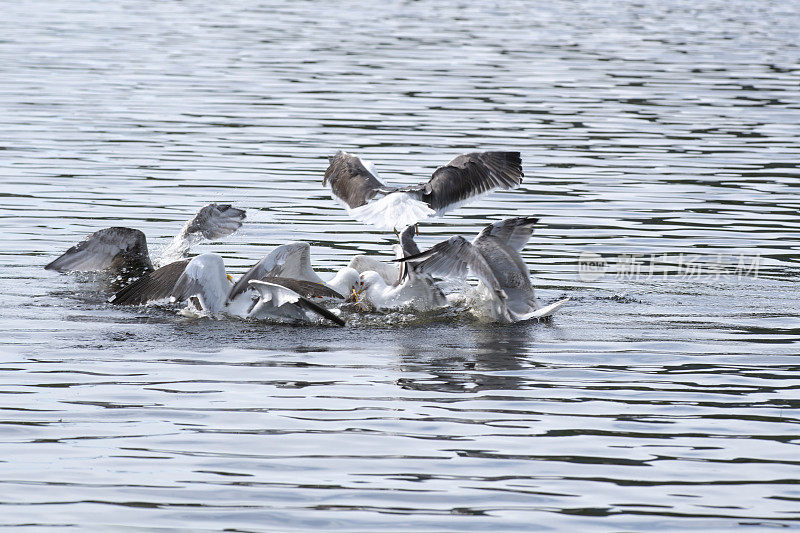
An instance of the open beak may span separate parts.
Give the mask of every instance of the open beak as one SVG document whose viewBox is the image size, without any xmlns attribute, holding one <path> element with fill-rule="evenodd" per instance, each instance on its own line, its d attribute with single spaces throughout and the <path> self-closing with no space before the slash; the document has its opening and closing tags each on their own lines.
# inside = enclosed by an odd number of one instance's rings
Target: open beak
<svg viewBox="0 0 800 533">
<path fill-rule="evenodd" d="M 233 278 L 230 274 L 226 274 L 227 279 L 232 283 L 234 282 Z"/>
<path fill-rule="evenodd" d="M 361 310 L 367 311 L 368 309 L 366 305 L 362 301 L 362 295 L 365 289 L 362 282 L 357 290 L 354 286 L 351 290 L 351 293 L 345 302 L 352 303 L 358 306 Z"/>
<path fill-rule="evenodd" d="M 346 302 L 357 302 L 358 300 L 358 294 L 355 288 L 351 288 L 351 293 L 349 296 L 346 300 Z"/>
<path fill-rule="evenodd" d="M 361 288 L 357 289 L 354 286 L 351 290 L 351 293 L 346 301 L 349 302 L 355 303 L 359 303 L 362 294 L 364 290 L 363 286 L 362 284 Z"/>
</svg>

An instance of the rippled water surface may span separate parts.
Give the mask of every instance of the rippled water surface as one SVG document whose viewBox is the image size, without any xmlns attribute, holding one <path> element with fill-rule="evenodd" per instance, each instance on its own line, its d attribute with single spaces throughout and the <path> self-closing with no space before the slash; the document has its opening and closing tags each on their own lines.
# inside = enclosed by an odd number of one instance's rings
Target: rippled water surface
<svg viewBox="0 0 800 533">
<path fill-rule="evenodd" d="M 23 0 L 5 4 L 0 22 L 0 310 L 0 524 L 46 530 L 415 531 L 617 531 L 757 529 L 800 526 L 800 261 L 800 44 L 800 7 L 793 1 L 717 1 L 379 2 L 51 2 Z M 361 317 L 343 329 L 180 318 L 170 310 L 111 308 L 98 281 L 44 271 L 41 267 L 90 232 L 113 224 L 140 227 L 158 252 L 191 214 L 208 201 L 226 201 L 248 209 L 248 222 L 235 236 L 199 249 L 223 254 L 231 273 L 239 274 L 280 243 L 307 240 L 319 271 L 333 273 L 358 252 L 389 257 L 394 237 L 351 220 L 320 184 L 327 157 L 339 148 L 369 157 L 393 183 L 415 183 L 459 152 L 490 149 L 521 150 L 526 177 L 520 190 L 493 194 L 423 227 L 422 247 L 457 233 L 471 237 L 486 223 L 511 215 L 539 215 L 540 225 L 524 252 L 541 299 L 573 298 L 550 324 L 485 325 L 459 315 Z"/>
</svg>

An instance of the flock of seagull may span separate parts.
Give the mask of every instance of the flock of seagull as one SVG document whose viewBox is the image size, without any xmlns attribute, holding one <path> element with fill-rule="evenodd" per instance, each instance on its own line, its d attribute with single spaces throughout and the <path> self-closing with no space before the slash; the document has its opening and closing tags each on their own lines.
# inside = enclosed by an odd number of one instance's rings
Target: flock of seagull
<svg viewBox="0 0 800 533">
<path fill-rule="evenodd" d="M 470 309 L 481 318 L 506 323 L 549 317 L 570 299 L 564 299 L 542 307 L 535 297 L 528 269 L 520 254 L 532 234 L 537 217 L 512 217 L 486 226 L 471 242 L 456 235 L 422 252 L 414 241 L 419 222 L 445 213 L 491 190 L 518 188 L 524 176 L 519 152 L 488 151 L 463 154 L 435 170 L 428 182 L 406 187 L 391 187 L 382 183 L 374 165 L 342 150 L 330 158 L 323 182 L 356 220 L 392 231 L 400 238 L 395 248 L 396 260 L 387 263 L 365 255 L 357 255 L 327 283 L 312 269 L 310 247 L 306 242 L 293 242 L 276 247 L 234 283 L 219 255 L 210 253 L 189 257 L 190 249 L 200 241 L 221 239 L 241 228 L 246 212 L 227 204 L 209 203 L 187 222 L 156 262 L 150 258 L 144 233 L 127 227 L 111 227 L 94 232 L 44 268 L 61 272 L 101 272 L 109 275 L 114 293 L 108 301 L 116 305 L 139 305 L 167 301 L 186 305 L 180 312 L 186 316 L 235 317 L 251 319 L 302 322 L 324 320 L 344 327 L 343 309 L 355 312 L 392 310 L 429 311 L 448 307 L 460 299 L 470 301 Z M 461 282 L 458 291 L 446 294 L 444 280 Z M 476 288 L 465 282 L 470 273 L 479 280 Z"/>
</svg>

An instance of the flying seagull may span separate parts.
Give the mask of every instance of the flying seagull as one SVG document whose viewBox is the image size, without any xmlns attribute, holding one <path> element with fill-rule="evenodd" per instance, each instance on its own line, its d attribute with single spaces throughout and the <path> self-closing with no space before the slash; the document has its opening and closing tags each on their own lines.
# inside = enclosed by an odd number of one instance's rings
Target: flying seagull
<svg viewBox="0 0 800 533">
<path fill-rule="evenodd" d="M 463 278 L 470 272 L 481 281 L 480 288 L 491 299 L 491 318 L 501 322 L 511 323 L 534 318 L 543 318 L 551 315 L 567 302 L 569 297 L 542 308 L 535 297 L 528 269 L 519 253 L 532 235 L 534 225 L 539 219 L 532 217 L 513 217 L 486 226 L 471 243 L 459 235 L 435 245 L 427 251 L 397 260 L 410 263 L 415 271 L 448 277 Z"/>
<path fill-rule="evenodd" d="M 124 281 L 128 281 L 153 271 L 154 266 L 149 254 L 145 234 L 139 230 L 125 227 L 110 227 L 94 232 L 46 266 L 45 269 L 61 272 L 107 272 L 114 278 Z M 240 228 L 246 215 L 244 210 L 235 208 L 228 204 L 211 203 L 205 206 L 191 219 L 184 225 L 181 231 L 164 251 L 157 265 L 164 265 L 185 258 L 192 246 L 204 240 L 216 240 L 231 234 Z"/>
<path fill-rule="evenodd" d="M 334 196 L 345 204 L 350 215 L 357 220 L 385 229 L 404 228 L 435 215 L 439 216 L 477 196 L 495 189 L 513 189 L 521 184 L 523 175 L 520 153 L 499 151 L 477 152 L 459 155 L 445 165 L 435 170 L 427 182 L 404 187 L 390 187 L 381 182 L 374 165 L 354 155 L 341 151 L 329 158 L 330 164 L 323 177 L 323 185 L 329 185 Z"/>
</svg>

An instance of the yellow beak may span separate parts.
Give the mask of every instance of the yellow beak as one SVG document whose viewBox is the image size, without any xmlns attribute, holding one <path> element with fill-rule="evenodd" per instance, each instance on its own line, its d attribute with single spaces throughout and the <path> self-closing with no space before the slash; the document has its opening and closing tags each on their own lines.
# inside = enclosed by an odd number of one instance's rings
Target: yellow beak
<svg viewBox="0 0 800 533">
<path fill-rule="evenodd" d="M 348 302 L 352 302 L 357 305 L 361 310 L 367 311 L 368 307 L 363 303 L 361 297 L 365 289 L 363 283 L 359 289 L 353 288 L 352 287 L 350 296 L 347 300 Z"/>
</svg>

